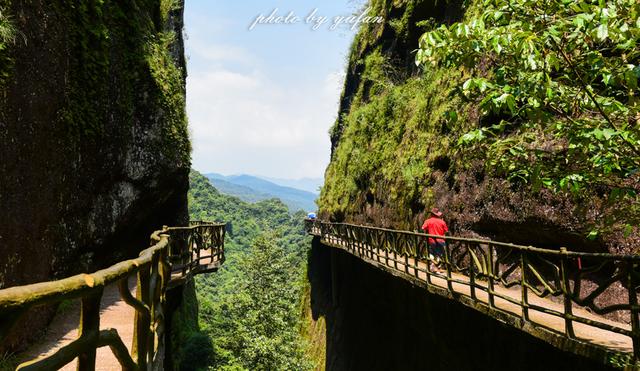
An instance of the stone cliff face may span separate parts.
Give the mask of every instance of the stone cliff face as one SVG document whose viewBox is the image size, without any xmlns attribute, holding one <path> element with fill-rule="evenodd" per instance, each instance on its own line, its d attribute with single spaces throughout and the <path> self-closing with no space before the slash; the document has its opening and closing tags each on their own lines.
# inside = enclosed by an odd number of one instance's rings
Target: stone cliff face
<svg viewBox="0 0 640 371">
<path fill-rule="evenodd" d="M 487 154 L 464 152 L 457 143 L 464 133 L 491 124 L 492 117 L 481 118 L 477 102 L 465 98 L 458 88 L 473 72 L 462 68 L 442 68 L 418 69 L 414 63 L 414 53 L 423 32 L 436 26 L 453 23 L 478 12 L 481 1 L 370 0 L 371 13 L 385 16 L 385 23 L 364 25 L 356 36 L 351 49 L 338 117 L 331 131 L 332 151 L 319 201 L 320 217 L 327 220 L 417 231 L 431 207 L 440 207 L 453 235 L 485 238 L 552 249 L 563 247 L 577 251 L 627 253 L 636 253 L 640 240 L 637 229 L 627 236 L 618 227 L 605 228 L 596 240 L 587 238 L 589 231 L 620 215 L 621 205 L 610 202 L 603 192 L 591 188 L 578 197 L 509 181 L 486 165 Z M 554 354 L 541 360 L 554 369 L 583 362 L 588 369 L 599 367 L 553 349 L 512 329 L 502 327 L 493 320 L 441 298 L 431 296 L 391 276 L 362 265 L 346 254 L 334 252 L 332 261 L 318 251 L 327 247 L 314 246 L 309 268 L 313 317 L 308 328 L 319 328 L 326 322 L 325 334 L 310 334 L 316 338 L 326 338 L 326 364 L 328 369 L 518 369 L 523 368 L 542 369 L 535 354 Z M 625 292 L 613 290 L 602 297 L 601 304 L 614 303 Z M 498 356 L 491 344 L 504 348 L 509 357 Z M 605 279 L 607 273 L 603 272 L 593 280 Z M 457 119 L 452 119 L 449 112 L 459 112 Z M 476 66 L 479 71 L 490 69 L 486 66 Z M 381 356 L 368 358 L 367 353 Z"/>
<path fill-rule="evenodd" d="M 190 149 L 185 112 L 185 68 L 182 43 L 182 2 L 173 0 L 111 1 L 32 1 L 0 0 L 0 200 L 0 209 L 4 211 L 0 224 L 0 288 L 59 278 L 108 266 L 118 260 L 135 255 L 148 246 L 150 233 L 164 224 L 178 224 L 186 219 L 186 196 L 190 163 Z M 43 324 L 31 320 L 29 326 L 35 328 Z"/>
<path fill-rule="evenodd" d="M 472 158 L 460 151 L 457 142 L 462 134 L 488 123 L 479 118 L 477 103 L 464 98 L 459 92 L 458 86 L 469 77 L 469 72 L 462 69 L 433 68 L 425 71 L 417 69 L 413 61 L 421 34 L 435 25 L 450 24 L 476 12 L 481 2 L 417 0 L 371 0 L 372 14 L 385 16 L 385 23 L 365 25 L 358 33 L 352 45 L 338 118 L 331 132 L 332 154 L 319 202 L 321 217 L 337 221 L 348 221 L 387 227 L 416 230 L 430 208 L 436 206 L 445 211 L 445 218 L 456 235 L 489 237 L 498 240 L 550 248 L 566 247 L 573 250 L 590 251 L 634 252 L 640 240 L 637 231 L 626 237 L 620 228 L 612 228 L 593 241 L 586 238 L 591 229 L 599 227 L 615 214 L 619 214 L 618 205 L 612 204 L 596 190 L 589 190 L 579 199 L 547 190 L 515 185 L 497 175 L 485 165 L 482 153 Z M 453 121 L 446 113 L 457 110 L 465 113 Z"/>
</svg>

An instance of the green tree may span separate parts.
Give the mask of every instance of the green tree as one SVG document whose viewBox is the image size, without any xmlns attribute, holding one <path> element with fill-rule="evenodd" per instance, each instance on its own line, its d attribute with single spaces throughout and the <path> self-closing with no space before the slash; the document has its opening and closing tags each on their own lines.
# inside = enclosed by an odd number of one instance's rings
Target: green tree
<svg viewBox="0 0 640 371">
<path fill-rule="evenodd" d="M 607 194 L 612 201 L 627 200 L 625 212 L 620 213 L 622 221 L 633 224 L 639 220 L 638 195 L 640 188 L 640 101 L 638 97 L 640 20 L 640 3 L 634 0 L 486 0 L 479 15 L 463 22 L 437 28 L 422 35 L 416 58 L 417 64 L 425 66 L 464 67 L 473 75 L 459 87 L 464 96 L 478 102 L 482 124 L 461 136 L 458 143 L 463 150 L 487 156 L 487 167 L 517 183 L 529 184 L 535 189 L 546 187 L 576 195 L 594 191 Z"/>
<path fill-rule="evenodd" d="M 271 232 L 258 237 L 250 250 L 239 263 L 239 275 L 235 283 L 237 291 L 225 297 L 218 307 L 219 311 L 209 327 L 218 334 L 213 338 L 218 354 L 217 368 L 238 368 L 256 370 L 300 370 L 306 368 L 303 349 L 299 339 L 299 320 L 298 301 L 300 297 L 300 283 L 291 280 L 297 276 L 291 274 L 291 256 L 274 241 L 278 238 Z"/>
<path fill-rule="evenodd" d="M 303 225 L 304 213 L 290 214 L 288 208 L 277 199 L 248 203 L 220 193 L 199 173 L 192 171 L 190 176 L 189 207 L 192 219 L 224 221 L 228 223 L 225 253 L 227 260 L 216 274 L 196 276 L 199 307 L 200 328 L 207 335 L 214 348 L 209 366 L 217 370 L 296 370 L 308 368 L 304 353 L 305 345 L 300 336 L 300 305 L 302 298 L 302 282 L 310 238 L 305 235 Z"/>
</svg>

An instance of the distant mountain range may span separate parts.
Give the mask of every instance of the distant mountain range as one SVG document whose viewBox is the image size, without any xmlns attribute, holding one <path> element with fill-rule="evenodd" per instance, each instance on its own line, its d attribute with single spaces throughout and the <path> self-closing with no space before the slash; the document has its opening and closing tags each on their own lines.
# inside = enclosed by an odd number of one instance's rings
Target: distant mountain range
<svg viewBox="0 0 640 371">
<path fill-rule="evenodd" d="M 317 209 L 315 202 L 317 194 L 304 190 L 282 185 L 276 183 L 276 181 L 286 181 L 290 184 L 300 184 L 304 186 L 308 189 L 318 182 L 311 179 L 291 180 L 273 179 L 273 181 L 250 175 L 233 175 L 227 176 L 215 173 L 204 174 L 209 180 L 221 193 L 234 196 L 248 202 L 255 202 L 267 199 L 277 198 L 287 205 L 292 212 L 300 210 L 309 211 L 313 211 Z"/>
<path fill-rule="evenodd" d="M 282 186 L 289 187 L 310 192 L 315 194 L 319 194 L 320 187 L 324 184 L 324 180 L 321 178 L 311 178 L 291 179 L 287 179 L 264 177 L 258 177 L 263 179 Z"/>
</svg>

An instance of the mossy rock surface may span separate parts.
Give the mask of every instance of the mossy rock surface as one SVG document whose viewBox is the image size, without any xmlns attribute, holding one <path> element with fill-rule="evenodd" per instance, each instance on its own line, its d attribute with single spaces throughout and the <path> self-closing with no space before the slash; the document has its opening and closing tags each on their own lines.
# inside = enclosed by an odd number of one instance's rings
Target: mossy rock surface
<svg viewBox="0 0 640 371">
<path fill-rule="evenodd" d="M 0 288 L 59 278 L 83 271 L 93 271 L 135 254 L 148 246 L 150 233 L 164 224 L 173 225 L 185 220 L 190 158 L 190 147 L 185 110 L 185 69 L 181 34 L 182 2 L 174 0 L 104 1 L 26 1 L 0 0 L 0 143 L 0 207 L 11 215 L 0 224 Z M 20 338 L 2 345 L 10 349 L 21 344 Z M 11 37 L 2 37 L 5 24 L 13 30 Z M 43 321 L 30 323 L 33 328 L 42 326 Z"/>
<path fill-rule="evenodd" d="M 337 121 L 331 130 L 332 152 L 319 202 L 321 217 L 337 221 L 344 221 L 417 231 L 431 206 L 445 210 L 445 218 L 456 235 L 481 236 L 503 241 L 549 248 L 566 247 L 576 251 L 635 253 L 640 242 L 639 235 L 626 236 L 614 226 L 594 240 L 587 239 L 590 230 L 603 224 L 621 209 L 620 205 L 611 204 L 601 195 L 591 189 L 579 197 L 513 184 L 486 166 L 486 154 L 463 152 L 457 144 L 460 137 L 472 129 L 493 124 L 491 117 L 480 118 L 477 102 L 464 97 L 458 87 L 472 75 L 492 73 L 488 65 L 479 65 L 472 71 L 461 68 L 438 68 L 418 69 L 414 62 L 419 37 L 428 29 L 466 19 L 478 13 L 483 2 L 475 1 L 371 0 L 369 4 L 375 13 L 386 16 L 384 24 L 364 25 L 353 40 Z M 510 133 L 516 141 L 518 135 L 530 135 L 534 133 Z"/>
</svg>

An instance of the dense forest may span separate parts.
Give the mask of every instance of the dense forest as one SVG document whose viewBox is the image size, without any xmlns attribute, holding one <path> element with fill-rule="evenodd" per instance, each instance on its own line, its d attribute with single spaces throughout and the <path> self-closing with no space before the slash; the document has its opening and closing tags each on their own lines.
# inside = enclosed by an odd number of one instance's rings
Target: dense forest
<svg viewBox="0 0 640 371">
<path fill-rule="evenodd" d="M 224 221 L 228 223 L 226 242 L 226 261 L 220 271 L 214 274 L 198 276 L 196 282 L 198 296 L 200 331 L 193 334 L 187 344 L 191 357 L 180 364 L 183 370 L 211 369 L 222 370 L 265 370 L 288 369 L 302 370 L 311 368 L 311 364 L 305 357 L 305 345 L 300 335 L 301 323 L 301 301 L 304 281 L 303 277 L 307 251 L 310 241 L 305 235 L 303 226 L 304 212 L 290 214 L 287 206 L 277 199 L 267 200 L 252 204 L 244 202 L 237 198 L 221 194 L 199 173 L 193 171 L 190 175 L 189 209 L 192 220 Z"/>
</svg>

